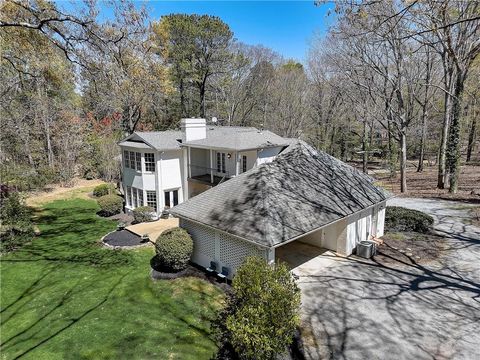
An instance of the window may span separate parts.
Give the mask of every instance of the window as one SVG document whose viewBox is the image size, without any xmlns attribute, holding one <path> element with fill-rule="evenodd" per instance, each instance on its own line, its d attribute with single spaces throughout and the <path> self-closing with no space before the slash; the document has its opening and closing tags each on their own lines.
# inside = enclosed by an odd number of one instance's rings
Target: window
<svg viewBox="0 0 480 360">
<path fill-rule="evenodd" d="M 174 206 L 178 205 L 178 190 L 174 190 L 173 193 L 173 204 Z"/>
<path fill-rule="evenodd" d="M 143 206 L 144 204 L 144 200 L 143 191 L 142 189 L 138 189 L 138 200 L 139 206 Z"/>
<path fill-rule="evenodd" d="M 221 153 L 217 152 L 217 172 L 221 173 L 225 173 L 226 172 L 225 167 L 225 153 Z"/>
<path fill-rule="evenodd" d="M 132 188 L 132 200 L 133 198 L 132 206 L 135 208 L 139 206 L 138 203 L 138 198 L 137 193 L 138 189 L 136 188 Z"/>
<path fill-rule="evenodd" d="M 145 162 L 145 171 L 150 172 L 154 172 L 155 170 L 155 158 L 153 153 L 146 153 L 144 154 Z"/>
<path fill-rule="evenodd" d="M 124 151 L 124 164 L 125 168 L 129 168 L 130 167 L 129 158 L 129 153 L 128 151 Z"/>
<path fill-rule="evenodd" d="M 136 168 L 135 165 L 135 152 L 130 152 L 130 167 L 131 169 L 135 169 Z"/>
<path fill-rule="evenodd" d="M 132 200 L 131 196 L 132 192 L 132 188 L 129 186 L 127 186 L 126 189 L 126 202 L 127 206 L 132 206 Z"/>
<path fill-rule="evenodd" d="M 165 204 L 165 208 L 170 208 L 170 193 L 169 191 L 165 191 L 164 194 Z"/>
<path fill-rule="evenodd" d="M 246 172 L 247 170 L 247 156 L 243 155 L 242 158 L 242 172 Z"/>
<path fill-rule="evenodd" d="M 165 204 L 165 208 L 171 208 L 169 207 L 178 205 L 178 190 L 175 190 L 171 191 L 165 191 L 164 194 Z"/>
<path fill-rule="evenodd" d="M 152 207 L 155 211 L 156 213 L 157 209 L 157 205 L 156 192 L 154 191 L 148 191 L 146 192 L 147 202 L 147 206 L 148 206 Z"/>
<path fill-rule="evenodd" d="M 138 171 L 142 171 L 141 162 L 141 153 L 137 153 L 139 152 L 135 153 L 136 155 L 136 170 Z"/>
</svg>

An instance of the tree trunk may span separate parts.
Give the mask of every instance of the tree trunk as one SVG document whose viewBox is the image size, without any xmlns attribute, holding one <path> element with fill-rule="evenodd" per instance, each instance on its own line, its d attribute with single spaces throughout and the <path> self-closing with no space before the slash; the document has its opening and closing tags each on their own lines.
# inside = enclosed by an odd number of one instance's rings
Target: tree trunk
<svg viewBox="0 0 480 360">
<path fill-rule="evenodd" d="M 452 99 L 451 92 L 453 83 L 452 79 L 453 73 L 453 68 L 447 66 L 445 58 L 443 59 L 444 75 L 444 85 L 447 92 L 445 92 L 444 111 L 444 115 L 441 139 L 439 150 L 438 167 L 438 171 L 437 188 L 444 189 L 448 180 L 448 174 L 446 170 L 446 153 L 448 136 L 450 124 L 451 108 Z"/>
<path fill-rule="evenodd" d="M 427 117 L 426 100 L 422 107 L 422 125 L 421 138 L 420 149 L 419 160 L 417 168 L 417 172 L 422 172 L 423 170 L 424 156 L 425 151 L 426 131 L 426 121 Z"/>
<path fill-rule="evenodd" d="M 396 149 L 392 133 L 391 124 L 391 123 L 390 119 L 387 120 L 388 132 L 388 137 L 389 161 L 390 173 L 391 177 L 395 177 L 396 175 L 396 169 L 397 149 Z"/>
<path fill-rule="evenodd" d="M 447 157 L 446 161 L 450 176 L 450 182 L 449 193 L 456 193 L 458 190 L 458 181 L 460 170 L 460 127 L 461 107 L 463 91 L 464 77 L 462 73 L 458 70 L 455 83 L 455 90 L 452 103 L 451 122 L 447 148 Z"/>
<path fill-rule="evenodd" d="M 471 161 L 471 157 L 475 146 L 476 132 L 476 125 L 477 121 L 476 112 L 476 106 L 475 108 L 476 103 L 476 99 L 475 98 L 474 102 L 471 126 L 470 127 L 468 139 L 467 152 L 466 162 L 470 162 Z"/>
<path fill-rule="evenodd" d="M 406 131 L 403 127 L 400 133 L 400 147 L 401 153 L 400 162 L 401 192 L 403 193 L 407 191 L 406 174 L 407 152 Z"/>
<path fill-rule="evenodd" d="M 364 118 L 363 125 L 363 131 L 362 146 L 363 158 L 362 165 L 362 169 L 365 174 L 368 174 L 368 146 L 367 141 L 368 143 L 367 123 L 365 119 Z"/>
</svg>

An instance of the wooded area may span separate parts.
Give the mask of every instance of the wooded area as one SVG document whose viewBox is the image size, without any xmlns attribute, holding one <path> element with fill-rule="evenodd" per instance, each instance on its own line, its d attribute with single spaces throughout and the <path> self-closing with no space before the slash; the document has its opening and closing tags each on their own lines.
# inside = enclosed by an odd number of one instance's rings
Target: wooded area
<svg viewBox="0 0 480 360">
<path fill-rule="evenodd" d="M 228 24 L 214 16 L 174 14 L 153 20 L 146 10 L 128 2 L 112 3 L 112 17 L 99 21 L 99 7 L 93 2 L 75 3 L 76 9 L 66 13 L 48 1 L 6 0 L 0 5 L 1 73 L 1 166 L 2 182 L 13 184 L 23 190 L 38 188 L 50 182 L 68 182 L 74 175 L 111 181 L 119 177 L 117 140 L 132 132 L 178 128 L 181 117 L 217 117 L 222 125 L 254 126 L 271 130 L 282 136 L 299 138 L 345 161 L 361 159 L 365 173 L 371 159 L 381 159 L 393 173 L 401 172 L 401 192 L 407 191 L 406 159 L 418 159 L 418 171 L 422 171 L 426 160 L 436 161 L 438 169 L 438 187 L 457 192 L 460 163 L 479 161 L 477 135 L 478 131 L 480 67 L 480 2 L 466 0 L 386 1 L 339 1 L 335 3 L 336 22 L 326 37 L 313 40 L 306 65 L 283 58 L 269 48 L 244 44 L 236 40 Z"/>
</svg>

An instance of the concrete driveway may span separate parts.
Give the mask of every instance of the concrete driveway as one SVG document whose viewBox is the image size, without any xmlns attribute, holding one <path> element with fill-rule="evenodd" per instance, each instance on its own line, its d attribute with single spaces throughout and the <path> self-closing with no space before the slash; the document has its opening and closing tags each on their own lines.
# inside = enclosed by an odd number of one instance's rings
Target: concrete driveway
<svg viewBox="0 0 480 360">
<path fill-rule="evenodd" d="M 300 285 L 302 292 L 302 331 L 303 351 L 306 358 L 313 359 L 480 359 L 480 229 L 467 224 L 468 208 L 464 204 L 450 201 L 422 199 L 399 199 L 392 200 L 389 204 L 415 208 L 435 216 L 435 228 L 438 233 L 448 238 L 448 249 L 441 260 L 427 265 L 404 263 L 399 261 L 386 264 L 354 258 L 344 259 L 334 258 L 335 264 L 300 276 Z"/>
</svg>

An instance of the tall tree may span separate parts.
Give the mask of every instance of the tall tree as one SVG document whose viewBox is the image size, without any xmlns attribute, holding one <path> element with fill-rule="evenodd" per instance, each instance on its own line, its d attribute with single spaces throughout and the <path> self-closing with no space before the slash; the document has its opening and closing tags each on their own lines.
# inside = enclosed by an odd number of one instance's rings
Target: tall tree
<svg viewBox="0 0 480 360">
<path fill-rule="evenodd" d="M 189 116 L 196 116 L 205 117 L 207 112 L 207 93 L 212 77 L 226 71 L 228 62 L 233 58 L 229 48 L 233 38 L 233 34 L 229 27 L 220 18 L 207 15 L 199 15 L 174 14 L 163 16 L 160 22 L 152 24 L 153 30 L 159 52 L 168 64 L 172 79 L 177 88 L 179 96 L 180 115 L 184 117 Z"/>
</svg>

